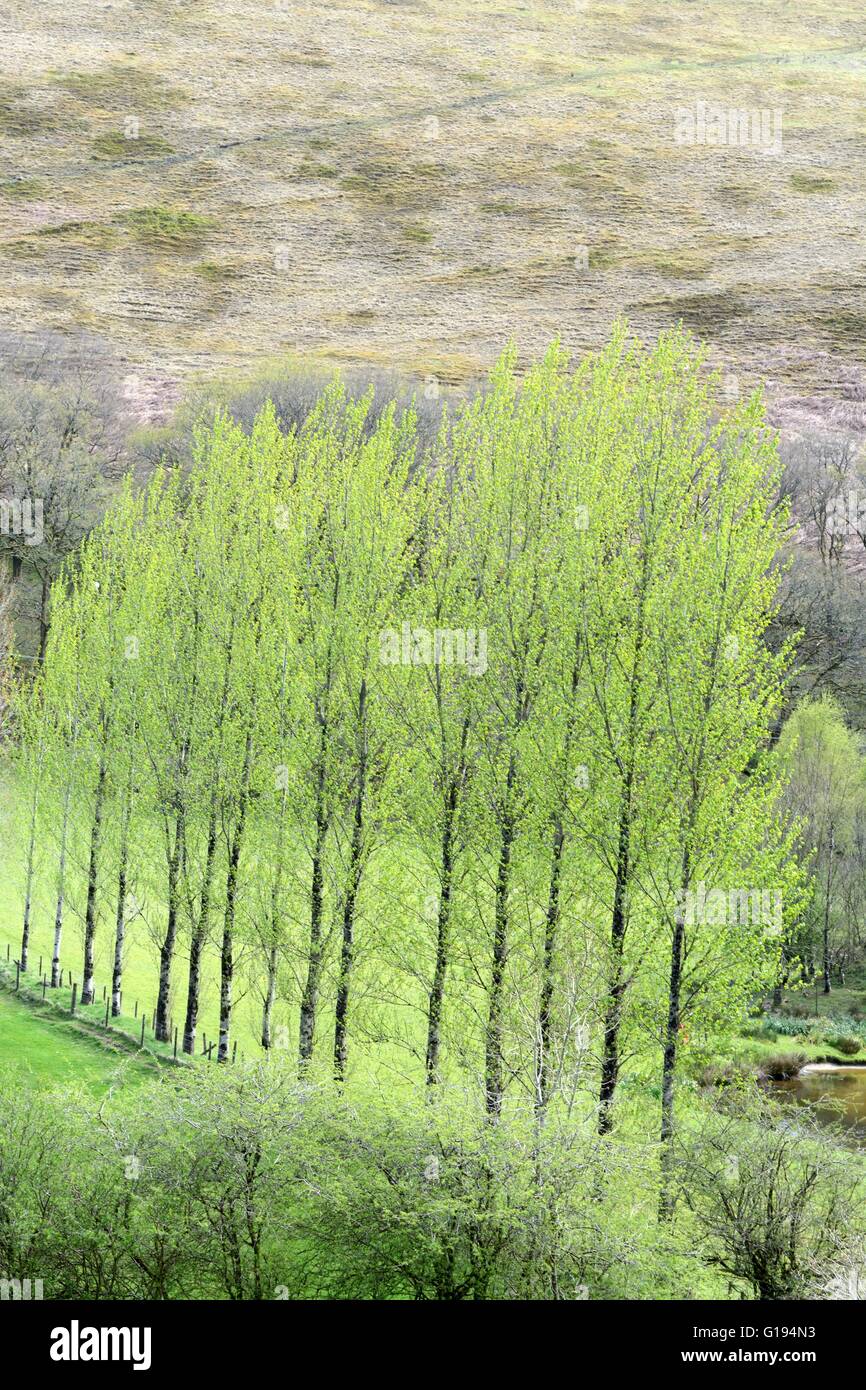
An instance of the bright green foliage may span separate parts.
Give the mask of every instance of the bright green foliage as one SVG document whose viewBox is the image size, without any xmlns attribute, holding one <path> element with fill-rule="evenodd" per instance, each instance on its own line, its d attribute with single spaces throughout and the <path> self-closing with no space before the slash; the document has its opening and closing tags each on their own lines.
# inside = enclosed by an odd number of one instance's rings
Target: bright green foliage
<svg viewBox="0 0 866 1390">
<path fill-rule="evenodd" d="M 116 973 L 135 950 L 150 953 L 160 1038 L 178 1031 L 188 1052 L 218 1010 L 220 1059 L 231 1057 L 239 999 L 260 1001 L 263 1045 L 288 1049 L 303 1075 L 431 1089 L 444 1080 L 466 1086 L 493 1119 L 526 1107 L 539 1121 L 596 1097 L 601 1133 L 613 1126 L 620 1079 L 635 1064 L 664 1070 L 668 1126 L 681 1047 L 705 1037 L 775 978 L 787 923 L 801 911 L 801 878 L 779 810 L 779 786 L 764 757 L 790 654 L 767 648 L 784 516 L 774 508 L 776 456 L 756 397 L 718 418 L 704 369 L 686 334 L 668 334 L 648 353 L 618 328 L 606 350 L 574 371 L 558 345 L 520 380 L 513 351 L 498 362 L 486 390 L 443 419 L 435 442 L 421 449 L 412 411 L 380 410 L 332 385 L 300 428 L 284 435 L 266 406 L 249 432 L 221 414 L 198 429 L 190 472 L 158 471 L 143 494 L 126 487 L 55 587 L 47 662 L 22 711 L 22 773 L 36 800 L 31 860 L 84 925 L 85 963 L 113 942 Z M 675 929 L 683 899 L 699 889 L 765 893 L 780 912 L 736 922 L 710 914 Z"/>
</svg>

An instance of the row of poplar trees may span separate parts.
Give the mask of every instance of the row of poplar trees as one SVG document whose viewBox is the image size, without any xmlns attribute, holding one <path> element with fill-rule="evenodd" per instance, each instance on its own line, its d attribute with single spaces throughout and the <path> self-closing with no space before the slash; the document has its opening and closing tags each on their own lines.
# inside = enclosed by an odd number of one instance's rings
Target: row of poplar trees
<svg viewBox="0 0 866 1390">
<path fill-rule="evenodd" d="M 56 985 L 70 897 L 83 943 L 82 1002 L 93 1001 L 95 945 L 113 958 L 112 1010 L 117 1015 L 132 931 L 131 885 L 158 946 L 156 1037 L 169 1039 L 173 1002 L 181 1000 L 184 1052 L 194 1053 L 204 978 L 219 975 L 219 1059 L 229 1058 L 240 973 L 262 998 L 262 1045 L 273 1045 L 275 1007 L 290 1019 L 299 1068 L 362 1077 L 381 1065 L 432 1088 L 446 1079 L 476 1086 L 493 1119 L 511 1097 L 544 1111 L 591 1089 L 600 1133 L 611 1129 L 620 1080 L 632 1057 L 656 1057 L 661 1079 L 661 1136 L 672 1133 L 678 1054 L 688 1038 L 730 1021 L 774 974 L 781 944 L 777 922 L 688 917 L 682 896 L 700 886 L 780 891 L 787 904 L 795 873 L 767 747 L 790 654 L 768 648 L 783 527 L 776 455 L 757 396 L 719 413 L 712 383 L 687 336 L 675 331 L 647 352 L 619 328 L 605 350 L 573 370 L 558 345 L 521 379 L 507 352 L 480 393 L 443 415 L 437 437 L 422 447 L 412 410 L 381 409 L 329 387 L 301 428 L 284 434 L 268 406 L 248 433 L 223 415 L 199 429 L 191 470 L 158 470 L 143 491 L 126 485 L 54 588 L 46 660 L 18 703 L 26 878 L 21 966 L 27 969 L 37 870 L 50 876 Z"/>
</svg>

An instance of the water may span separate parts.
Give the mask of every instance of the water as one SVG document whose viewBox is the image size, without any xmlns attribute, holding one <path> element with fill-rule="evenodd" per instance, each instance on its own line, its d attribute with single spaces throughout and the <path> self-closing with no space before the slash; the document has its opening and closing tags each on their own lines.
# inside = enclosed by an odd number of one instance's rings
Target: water
<svg viewBox="0 0 866 1390">
<path fill-rule="evenodd" d="M 807 1070 L 788 1080 L 773 1083 L 773 1090 L 784 1094 L 797 1104 L 810 1104 L 816 1119 L 828 1125 L 842 1125 L 850 1140 L 860 1147 L 866 1147 L 866 1067 L 851 1067 L 841 1066 L 826 1070 Z"/>
</svg>

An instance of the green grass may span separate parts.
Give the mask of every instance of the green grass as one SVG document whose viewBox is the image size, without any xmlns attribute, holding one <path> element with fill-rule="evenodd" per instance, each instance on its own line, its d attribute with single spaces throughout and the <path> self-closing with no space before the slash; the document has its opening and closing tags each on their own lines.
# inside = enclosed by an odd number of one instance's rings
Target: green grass
<svg viewBox="0 0 866 1390">
<path fill-rule="evenodd" d="M 6 179 L 0 182 L 0 195 L 10 199 L 23 200 L 30 200 L 40 198 L 46 195 L 48 188 L 44 181 L 35 178 L 19 177 L 21 178 Z"/>
<path fill-rule="evenodd" d="M 212 219 L 183 209 L 153 206 L 132 210 L 122 215 L 122 221 L 131 228 L 140 241 L 148 244 L 176 249 L 197 245 L 213 224 Z"/>
<path fill-rule="evenodd" d="M 102 1094 L 111 1084 L 141 1080 L 157 1071 L 157 1064 L 151 1060 L 144 1060 L 108 1041 L 100 1041 L 74 1022 L 62 1019 L 58 1014 L 19 1000 L 10 992 L 0 989 L 0 1069 L 14 1068 L 38 1086 L 82 1085 L 95 1094 Z"/>
<path fill-rule="evenodd" d="M 422 223 L 411 223 L 405 225 L 402 229 L 402 235 L 405 239 L 416 243 L 423 244 L 429 243 L 433 237 L 432 231 Z"/>
<path fill-rule="evenodd" d="M 804 193 L 822 193 L 831 192 L 838 187 L 836 182 L 831 178 L 798 174 L 793 174 L 790 179 L 790 185 L 794 191 Z"/>
<path fill-rule="evenodd" d="M 237 276 L 237 271 L 233 266 L 217 261 L 203 261 L 193 267 L 193 272 L 210 284 L 218 285 L 233 281 Z"/>
<path fill-rule="evenodd" d="M 140 135 L 136 138 L 127 137 L 122 131 L 112 131 L 96 138 L 92 144 L 95 158 L 116 161 L 145 159 L 173 153 L 173 147 L 160 137 Z"/>
</svg>

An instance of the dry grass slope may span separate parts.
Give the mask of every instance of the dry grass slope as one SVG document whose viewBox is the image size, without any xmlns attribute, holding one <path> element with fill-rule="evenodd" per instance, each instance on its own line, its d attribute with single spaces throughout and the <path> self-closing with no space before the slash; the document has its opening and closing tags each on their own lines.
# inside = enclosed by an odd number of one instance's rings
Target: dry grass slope
<svg viewBox="0 0 866 1390">
<path fill-rule="evenodd" d="M 620 311 L 646 336 L 679 317 L 710 341 L 715 359 L 748 381 L 764 374 L 781 400 L 808 392 L 832 404 L 856 378 L 866 323 L 864 262 L 866 12 L 859 0 L 682 3 L 579 0 L 290 0 L 141 0 L 47 0 L 41 7 L 10 0 L 0 83 L 0 307 L 7 330 L 84 329 L 114 343 L 127 365 L 130 393 L 152 414 L 169 385 L 203 370 L 229 370 L 290 350 L 463 381 L 485 367 L 511 335 L 527 357 L 556 335 L 577 350 L 599 343 Z M 700 101 L 783 112 L 783 152 L 676 144 L 675 111 Z"/>
</svg>

